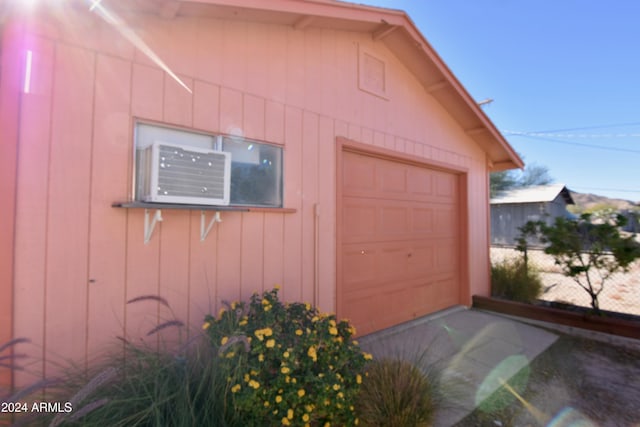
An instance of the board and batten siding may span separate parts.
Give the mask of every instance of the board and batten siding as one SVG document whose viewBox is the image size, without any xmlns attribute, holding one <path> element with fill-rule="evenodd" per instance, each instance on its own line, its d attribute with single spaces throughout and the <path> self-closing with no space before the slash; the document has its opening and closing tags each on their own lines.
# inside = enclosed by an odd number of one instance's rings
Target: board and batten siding
<svg viewBox="0 0 640 427">
<path fill-rule="evenodd" d="M 15 66 L 13 60 L 20 55 L 20 41 L 22 37 L 21 26 L 8 24 L 3 29 L 2 37 L 0 41 L 0 343 L 9 342 L 13 337 L 13 304 L 14 254 L 17 186 L 16 180 L 19 126 L 20 79 L 21 69 Z M 0 369 L 0 385 L 11 384 L 12 380 L 12 371 L 7 369 Z"/>
<path fill-rule="evenodd" d="M 4 276 L 1 292 L 13 291 L 13 337 L 30 337 L 41 358 L 87 360 L 116 336 L 138 337 L 173 314 L 150 301 L 126 305 L 127 300 L 142 295 L 161 295 L 169 301 L 176 317 L 197 327 L 206 313 L 218 311 L 222 300 L 236 300 L 280 283 L 284 299 L 314 302 L 327 312 L 335 309 L 336 251 L 336 137 L 342 137 L 468 171 L 464 204 L 470 211 L 468 227 L 470 294 L 488 294 L 487 163 L 485 154 L 383 44 L 372 40 L 370 34 L 311 28 L 301 31 L 288 26 L 187 17 L 164 19 L 149 15 L 130 16 L 131 26 L 194 93 L 186 91 L 94 14 L 70 8 L 62 23 L 49 16 L 34 17 L 2 53 L 3 67 L 23 67 L 25 49 L 33 52 L 30 92 L 20 94 L 13 288 Z M 296 212 L 226 212 L 203 243 L 200 239 L 200 211 L 162 211 L 163 219 L 147 246 L 143 243 L 144 211 L 112 208 L 112 202 L 131 200 L 133 188 L 133 126 L 137 119 L 213 133 L 234 133 L 284 146 L 284 206 Z M 385 63 L 385 99 L 358 89 L 358 54 L 361 46 Z M 3 79 L 22 79 L 22 73 L 3 73 Z"/>
</svg>

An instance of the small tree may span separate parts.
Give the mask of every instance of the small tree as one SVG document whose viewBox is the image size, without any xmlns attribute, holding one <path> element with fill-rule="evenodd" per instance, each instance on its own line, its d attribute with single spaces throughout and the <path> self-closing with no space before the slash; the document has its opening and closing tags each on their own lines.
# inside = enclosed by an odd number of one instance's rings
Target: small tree
<svg viewBox="0 0 640 427">
<path fill-rule="evenodd" d="M 501 171 L 490 173 L 490 197 L 495 197 L 501 193 L 516 187 L 517 181 L 512 171 L 510 170 Z"/>
<path fill-rule="evenodd" d="M 546 244 L 545 253 L 552 255 L 557 265 L 561 266 L 565 275 L 574 279 L 576 283 L 588 293 L 595 313 L 600 313 L 598 297 L 604 289 L 605 283 L 614 273 L 621 271 L 627 271 L 629 267 L 636 259 L 640 258 L 640 245 L 635 240 L 633 235 L 626 237 L 621 236 L 619 227 L 625 226 L 626 219 L 619 214 L 613 221 L 595 224 L 591 222 L 591 214 L 583 214 L 577 219 L 556 218 L 553 225 L 548 225 L 543 222 L 527 223 L 526 229 L 531 232 L 532 227 L 539 228 L 541 235 L 541 241 Z"/>
<path fill-rule="evenodd" d="M 520 231 L 520 236 L 516 240 L 516 250 L 517 250 L 523 253 L 523 260 L 525 269 L 528 270 L 529 266 L 528 259 L 528 254 L 529 238 L 536 238 L 540 239 L 540 227 L 545 224 L 540 221 L 529 221 L 522 226 L 517 229 Z"/>
<path fill-rule="evenodd" d="M 494 172 L 490 174 L 490 197 L 496 197 L 501 193 L 512 189 L 540 185 L 546 185 L 553 182 L 553 178 L 550 176 L 548 167 L 534 163 L 529 163 L 524 170 L 520 171 L 509 170 Z"/>
</svg>

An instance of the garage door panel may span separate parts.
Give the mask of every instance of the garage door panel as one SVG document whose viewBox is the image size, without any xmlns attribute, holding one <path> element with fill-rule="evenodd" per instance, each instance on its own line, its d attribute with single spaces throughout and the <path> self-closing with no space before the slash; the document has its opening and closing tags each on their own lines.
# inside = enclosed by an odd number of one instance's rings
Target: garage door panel
<svg viewBox="0 0 640 427">
<path fill-rule="evenodd" d="M 412 199 L 419 200 L 428 200 L 433 197 L 433 178 L 434 172 L 428 169 L 417 167 L 413 167 L 408 170 L 408 185 L 407 183 L 408 192 Z"/>
<path fill-rule="evenodd" d="M 441 310 L 459 303 L 459 293 L 456 287 L 454 278 L 443 279 L 430 281 L 416 280 L 400 283 L 394 282 L 379 286 L 373 286 L 368 289 L 354 290 L 345 294 L 343 301 L 345 308 L 345 314 L 341 316 L 353 321 L 360 334 L 365 334 Z"/>
<path fill-rule="evenodd" d="M 433 208 L 419 206 L 421 207 L 414 207 L 412 211 L 412 229 L 413 233 L 424 233 L 428 234 L 433 233 L 434 229 L 434 215 Z"/>
<path fill-rule="evenodd" d="M 361 335 L 403 322 L 460 303 L 460 246 L 459 239 L 460 201 L 458 177 L 454 174 L 410 164 L 352 153 L 344 153 L 342 191 L 342 217 L 340 258 L 341 266 L 338 287 L 339 315 L 351 319 Z"/>
<path fill-rule="evenodd" d="M 349 243 L 375 241 L 408 240 L 428 237 L 433 233 L 437 231 L 435 227 L 435 212 L 433 208 L 422 204 L 418 207 L 413 203 L 405 201 L 387 200 L 383 201 L 371 199 L 360 199 L 352 197 L 345 197 L 343 204 L 343 243 Z M 444 212 L 443 216 L 452 216 Z"/>
<path fill-rule="evenodd" d="M 456 271 L 459 265 L 458 255 L 458 248 L 456 240 L 452 239 L 441 239 L 434 243 L 436 249 L 435 254 L 435 258 L 434 273 L 439 273 Z"/>
<path fill-rule="evenodd" d="M 344 259 L 343 276 L 343 284 L 350 289 L 368 288 L 376 281 L 377 271 L 377 263 L 378 255 L 375 249 L 371 248 L 362 249 L 355 248 L 344 251 L 343 255 Z"/>
<path fill-rule="evenodd" d="M 367 287 L 369 282 L 381 281 L 392 281 L 401 282 L 436 274 L 445 273 L 451 274 L 457 267 L 455 248 L 455 244 L 445 241 L 434 241 L 414 240 L 409 242 L 401 241 L 376 244 L 355 244 L 344 246 L 344 265 L 343 280 L 351 286 L 356 286 L 356 283 L 360 283 L 359 287 Z"/>
<path fill-rule="evenodd" d="M 404 200 L 428 202 L 433 203 L 452 202 L 449 191 L 455 191 L 457 184 L 455 177 L 451 179 L 450 174 L 432 170 L 418 166 L 387 160 L 373 158 L 345 152 L 342 170 L 343 176 L 343 196 L 350 196 L 394 200 Z"/>
<path fill-rule="evenodd" d="M 384 311 L 382 316 L 385 321 L 385 326 L 390 326 L 395 323 L 399 323 L 406 319 L 407 315 L 411 316 L 413 318 L 415 300 L 414 289 L 410 286 L 405 286 L 398 289 L 392 294 L 387 294 L 386 299 L 388 302 L 388 308 Z"/>
<path fill-rule="evenodd" d="M 459 283 L 456 277 L 450 277 L 452 278 L 445 279 L 438 281 L 434 282 L 434 288 L 438 290 L 436 296 L 437 300 L 436 303 L 440 308 L 440 309 L 452 306 L 452 305 L 459 304 L 460 298 L 460 294 Z"/>
<path fill-rule="evenodd" d="M 407 320 L 406 317 L 408 312 L 411 319 L 415 316 L 415 302 L 414 287 L 395 283 L 384 286 L 375 287 L 372 293 L 364 290 L 351 292 L 346 295 L 344 301 L 349 310 L 347 317 L 352 321 L 361 334 L 369 331 L 390 326 Z"/>
<path fill-rule="evenodd" d="M 378 227 L 378 209 L 375 204 L 359 202 L 358 200 L 347 200 L 343 205 L 343 238 L 345 243 L 357 241 L 368 241 L 375 240 L 376 234 Z"/>
<path fill-rule="evenodd" d="M 346 296 L 344 303 L 348 310 L 347 315 L 342 317 L 349 319 L 356 327 L 359 334 L 367 333 L 367 331 L 375 330 L 379 328 L 380 321 L 380 317 L 371 314 L 374 313 L 382 313 L 385 309 L 385 301 L 370 293 L 364 293 L 361 295 Z"/>
<path fill-rule="evenodd" d="M 395 204 L 385 205 L 379 208 L 379 226 L 377 229 L 380 238 L 407 238 L 411 236 L 411 206 L 404 204 L 393 203 Z"/>
<path fill-rule="evenodd" d="M 435 264 L 435 249 L 432 244 L 428 243 L 424 244 L 416 243 L 412 247 L 409 253 L 408 266 L 407 270 L 409 278 L 417 278 L 424 277 L 432 272 Z"/>
<path fill-rule="evenodd" d="M 345 195 L 350 194 L 360 194 L 375 193 L 376 187 L 376 164 L 374 158 L 364 158 L 352 153 L 345 153 L 343 157 L 343 191 Z"/>
<path fill-rule="evenodd" d="M 398 324 L 449 307 L 458 303 L 458 292 L 451 292 L 452 280 L 441 280 L 428 282 L 422 281 L 414 281 L 397 286 L 388 285 L 374 288 L 371 293 L 363 290 L 351 292 L 345 296 L 345 303 L 349 310 L 348 318 L 352 321 L 360 333 L 366 333 Z"/>
<path fill-rule="evenodd" d="M 394 196 L 404 198 L 407 192 L 407 170 L 403 165 L 392 162 L 382 161 L 378 163 L 377 173 L 378 181 L 378 188 L 385 197 L 392 197 Z"/>
<path fill-rule="evenodd" d="M 388 281 L 400 282 L 406 280 L 409 276 L 409 262 L 411 258 L 408 255 L 407 249 L 403 242 L 391 242 L 393 243 L 370 244 L 366 245 L 358 244 L 344 246 L 344 254 L 343 281 L 352 289 L 369 288 L 377 283 Z"/>
<path fill-rule="evenodd" d="M 414 297 L 411 308 L 412 316 L 419 317 L 434 311 L 438 310 L 438 306 L 437 302 L 439 298 L 438 295 L 438 289 L 435 282 L 430 281 L 426 282 L 423 281 L 412 288 L 412 293 Z"/>
<path fill-rule="evenodd" d="M 437 235 L 456 236 L 458 233 L 458 217 L 456 209 L 453 207 L 442 207 L 434 211 L 434 234 Z"/>
<path fill-rule="evenodd" d="M 408 269 L 408 263 L 407 250 L 405 246 L 401 244 L 396 244 L 394 245 L 388 244 L 380 251 L 380 255 L 377 261 L 379 280 L 386 281 L 402 281 L 407 277 Z"/>
<path fill-rule="evenodd" d="M 453 201 L 457 193 L 457 180 L 455 176 L 451 174 L 442 172 L 438 172 L 435 174 L 436 190 L 436 195 L 439 199 Z"/>
</svg>

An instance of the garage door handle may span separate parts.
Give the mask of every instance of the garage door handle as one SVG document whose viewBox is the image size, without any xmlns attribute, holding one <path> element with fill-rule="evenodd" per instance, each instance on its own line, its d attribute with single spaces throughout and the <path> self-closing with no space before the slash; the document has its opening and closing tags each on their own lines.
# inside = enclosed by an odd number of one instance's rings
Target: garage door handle
<svg viewBox="0 0 640 427">
<path fill-rule="evenodd" d="M 361 254 L 364 255 L 368 254 L 367 253 L 365 250 L 361 250 Z"/>
</svg>

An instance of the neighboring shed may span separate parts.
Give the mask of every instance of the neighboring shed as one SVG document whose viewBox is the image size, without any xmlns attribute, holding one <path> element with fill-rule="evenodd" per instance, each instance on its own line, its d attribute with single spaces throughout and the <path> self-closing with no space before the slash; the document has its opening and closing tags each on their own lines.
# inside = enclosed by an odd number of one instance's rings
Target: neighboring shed
<svg viewBox="0 0 640 427">
<path fill-rule="evenodd" d="M 636 206 L 635 209 L 627 209 L 620 212 L 620 214 L 624 216 L 627 220 L 627 224 L 623 227 L 623 231 L 634 233 L 640 233 L 640 207 Z"/>
<path fill-rule="evenodd" d="M 498 245 L 513 246 L 520 233 L 519 228 L 529 221 L 543 220 L 550 224 L 558 217 L 567 217 L 571 215 L 566 208 L 568 204 L 575 204 L 568 189 L 562 184 L 554 184 L 550 185 L 534 186 L 510 190 L 498 195 L 490 200 L 491 210 L 491 245 Z"/>
<path fill-rule="evenodd" d="M 469 305 L 473 294 L 489 295 L 488 172 L 523 166 L 521 160 L 403 12 L 327 0 L 127 0 L 34 2 L 9 0 L 3 20 L 0 80 L 0 288 L 0 342 L 23 336 L 31 339 L 42 361 L 54 356 L 85 361 L 117 336 L 140 337 L 167 314 L 157 303 L 125 304 L 134 297 L 152 294 L 168 299 L 177 318 L 198 326 L 207 312 L 216 312 L 222 301 L 244 298 L 280 283 L 284 300 L 303 300 L 353 320 L 361 335 L 457 304 Z M 172 171 L 185 179 L 183 187 L 173 186 L 178 180 Z M 50 365 L 43 362 L 42 373 L 50 373 Z"/>
</svg>

